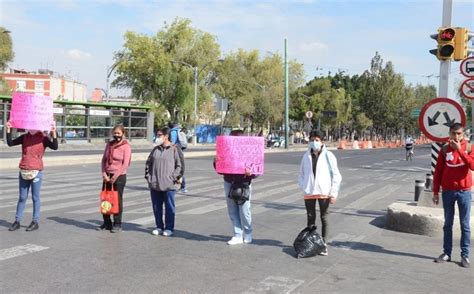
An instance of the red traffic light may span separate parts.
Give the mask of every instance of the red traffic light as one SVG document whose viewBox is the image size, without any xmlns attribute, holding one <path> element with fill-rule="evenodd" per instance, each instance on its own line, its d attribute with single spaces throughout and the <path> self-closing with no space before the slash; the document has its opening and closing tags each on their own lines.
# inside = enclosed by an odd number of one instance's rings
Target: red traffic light
<svg viewBox="0 0 474 294">
<path fill-rule="evenodd" d="M 454 29 L 450 28 L 448 28 L 439 32 L 439 40 L 442 41 L 449 41 L 453 40 L 455 36 L 455 32 Z"/>
</svg>

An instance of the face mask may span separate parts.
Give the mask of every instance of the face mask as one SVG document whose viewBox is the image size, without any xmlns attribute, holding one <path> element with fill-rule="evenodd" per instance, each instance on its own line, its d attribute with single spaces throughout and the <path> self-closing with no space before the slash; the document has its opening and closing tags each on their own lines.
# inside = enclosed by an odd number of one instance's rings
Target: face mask
<svg viewBox="0 0 474 294">
<path fill-rule="evenodd" d="M 311 141 L 309 144 L 309 148 L 314 151 L 320 151 L 322 146 L 322 143 L 319 141 Z"/>
<path fill-rule="evenodd" d="M 162 137 L 160 137 L 155 140 L 155 144 L 160 145 L 162 145 L 164 141 Z"/>
<path fill-rule="evenodd" d="M 116 135 L 113 136 L 114 140 L 117 140 L 115 141 L 120 142 L 122 140 L 123 136 L 114 136 Z"/>
</svg>

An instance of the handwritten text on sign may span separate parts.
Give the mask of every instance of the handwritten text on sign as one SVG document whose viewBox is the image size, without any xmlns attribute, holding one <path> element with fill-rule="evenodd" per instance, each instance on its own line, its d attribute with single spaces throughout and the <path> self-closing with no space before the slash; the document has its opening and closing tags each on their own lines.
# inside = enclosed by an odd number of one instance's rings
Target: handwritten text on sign
<svg viewBox="0 0 474 294">
<path fill-rule="evenodd" d="M 218 136 L 216 143 L 216 169 L 218 173 L 235 174 L 244 174 L 246 167 L 250 169 L 252 174 L 261 175 L 264 171 L 264 137 L 233 136 Z"/>
<path fill-rule="evenodd" d="M 10 120 L 14 128 L 37 130 L 45 131 L 51 129 L 51 125 L 53 122 L 53 99 L 49 96 L 43 96 L 26 93 L 22 93 L 14 92 L 13 97 L 12 106 L 10 114 Z"/>
</svg>

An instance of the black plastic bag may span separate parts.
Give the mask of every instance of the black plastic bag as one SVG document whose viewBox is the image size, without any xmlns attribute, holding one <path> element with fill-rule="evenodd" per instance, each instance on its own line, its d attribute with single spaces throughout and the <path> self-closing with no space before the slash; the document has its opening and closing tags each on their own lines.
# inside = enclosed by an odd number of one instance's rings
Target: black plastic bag
<svg viewBox="0 0 474 294">
<path fill-rule="evenodd" d="M 308 227 L 302 230 L 298 235 L 295 240 L 293 245 L 296 252 L 296 258 L 302 258 L 314 256 L 318 255 L 326 249 L 326 245 L 323 238 L 317 233 L 317 229 L 316 225 L 311 227 Z"/>
</svg>

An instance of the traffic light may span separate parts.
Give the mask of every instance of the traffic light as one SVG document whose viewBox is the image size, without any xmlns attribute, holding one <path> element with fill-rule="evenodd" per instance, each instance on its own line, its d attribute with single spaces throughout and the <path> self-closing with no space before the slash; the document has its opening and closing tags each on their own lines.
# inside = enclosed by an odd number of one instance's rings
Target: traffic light
<svg viewBox="0 0 474 294">
<path fill-rule="evenodd" d="M 466 59 L 468 55 L 468 51 L 469 33 L 467 28 L 455 28 L 455 40 L 454 61 L 458 61 Z"/>
<path fill-rule="evenodd" d="M 455 48 L 456 45 L 455 40 L 456 32 L 454 28 L 448 27 L 438 28 L 438 34 L 431 35 L 432 38 L 436 40 L 438 44 L 437 49 L 430 50 L 430 53 L 436 55 L 439 60 L 452 60 L 454 56 Z"/>
</svg>

